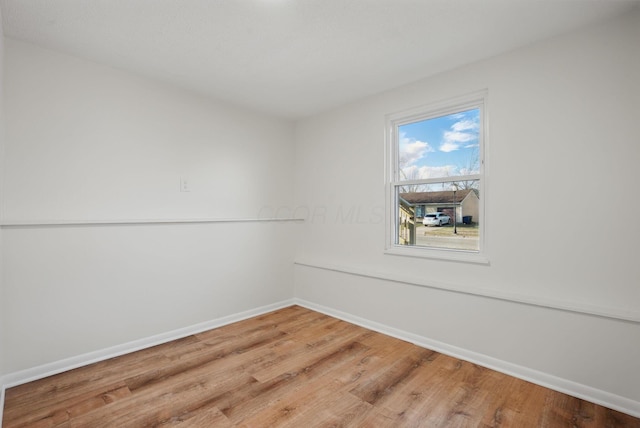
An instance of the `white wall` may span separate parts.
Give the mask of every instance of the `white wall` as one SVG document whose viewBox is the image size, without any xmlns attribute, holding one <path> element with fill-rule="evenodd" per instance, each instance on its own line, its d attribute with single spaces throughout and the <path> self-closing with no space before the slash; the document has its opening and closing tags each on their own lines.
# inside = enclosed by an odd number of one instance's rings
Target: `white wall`
<svg viewBox="0 0 640 428">
<path fill-rule="evenodd" d="M 0 212 L 1 212 L 3 201 L 2 179 L 4 167 L 4 127 L 3 90 L 4 62 L 4 40 L 2 24 L 2 16 L 0 10 Z M 3 232 L 0 228 L 0 383 L 5 372 L 4 367 L 4 354 L 5 350 L 4 341 L 4 318 L 5 308 L 4 288 L 3 275 L 2 246 L 2 238 Z M 2 410 L 0 410 L 1 416 Z"/>
<path fill-rule="evenodd" d="M 4 221 L 66 221 L 247 217 L 268 216 L 278 206 L 308 217 L 305 225 L 281 223 L 236 223 L 1 228 L 2 262 L 3 375 L 291 298 L 293 273 L 298 298 L 437 342 L 586 386 L 640 407 L 640 324 L 615 318 L 638 319 L 640 268 L 634 257 L 640 222 L 605 222 L 593 207 L 624 205 L 629 216 L 640 211 L 632 186 L 640 153 L 637 130 L 640 64 L 640 17 L 639 12 L 621 19 L 439 75 L 300 122 L 294 139 L 292 124 L 240 110 L 103 66 L 12 40 L 6 40 L 4 94 L 6 130 L 2 217 Z M 487 233 L 491 265 L 483 266 L 384 255 L 383 125 L 384 115 L 488 87 L 490 124 Z M 560 221 L 540 222 L 542 210 L 560 214 Z M 179 193 L 179 177 L 187 177 L 192 191 Z M 482 294 L 532 302 L 536 305 L 486 297 Z M 295 251 L 298 262 L 320 267 L 292 266 Z M 543 305 L 575 308 L 578 312 L 548 308 Z M 579 311 L 606 313 L 611 317 L 592 316 Z"/>
<path fill-rule="evenodd" d="M 451 71 L 300 122 L 297 127 L 296 202 L 311 213 L 298 242 L 295 284 L 298 298 L 444 344 L 585 386 L 633 407 L 640 415 L 640 265 L 637 261 L 640 203 L 635 196 L 640 148 L 638 125 L 640 108 L 640 10 L 634 14 Z M 490 266 L 384 255 L 384 115 L 483 89 L 489 88 L 489 128 L 486 229 Z M 550 309 L 545 306 L 574 308 L 577 312 Z M 606 314 L 612 318 L 589 315 L 584 312 Z M 525 301 L 533 304 L 514 303 L 508 299 Z M 481 295 L 499 296 L 507 301 Z M 436 286 L 431 288 L 408 283 Z"/>
<path fill-rule="evenodd" d="M 64 221 L 219 218 L 256 218 L 264 206 L 292 205 L 293 191 L 290 179 L 293 169 L 293 124 L 220 104 L 205 98 L 97 64 L 7 38 L 5 49 L 6 164 L 4 170 L 3 221 Z M 232 223 L 83 226 L 4 227 L 3 234 L 4 287 L 5 357 L 5 374 L 227 316 L 291 298 L 293 249 L 290 233 L 296 226 L 286 223 Z M 188 178 L 191 192 L 180 192 L 180 177 Z"/>
</svg>

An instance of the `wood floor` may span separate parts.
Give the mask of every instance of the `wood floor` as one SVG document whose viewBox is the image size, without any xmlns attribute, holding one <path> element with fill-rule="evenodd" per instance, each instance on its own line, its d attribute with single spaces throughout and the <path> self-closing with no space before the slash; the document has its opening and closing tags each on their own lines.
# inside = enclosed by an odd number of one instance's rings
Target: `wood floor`
<svg viewBox="0 0 640 428">
<path fill-rule="evenodd" d="M 639 419 L 392 338 L 304 308 L 294 306 L 268 314 L 6 390 L 3 427 L 144 427 L 173 425 L 183 427 L 317 427 L 640 427 Z"/>
</svg>

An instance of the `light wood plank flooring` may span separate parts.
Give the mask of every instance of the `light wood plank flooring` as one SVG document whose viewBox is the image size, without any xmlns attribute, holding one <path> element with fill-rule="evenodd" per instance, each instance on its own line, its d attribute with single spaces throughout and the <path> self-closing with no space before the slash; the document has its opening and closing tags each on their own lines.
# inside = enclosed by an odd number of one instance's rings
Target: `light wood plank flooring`
<svg viewBox="0 0 640 428">
<path fill-rule="evenodd" d="M 304 308 L 294 306 L 244 321 L 9 389 L 6 393 L 3 427 L 150 427 L 174 425 L 184 427 L 317 427 L 640 427 L 639 419 L 392 338 Z"/>
</svg>

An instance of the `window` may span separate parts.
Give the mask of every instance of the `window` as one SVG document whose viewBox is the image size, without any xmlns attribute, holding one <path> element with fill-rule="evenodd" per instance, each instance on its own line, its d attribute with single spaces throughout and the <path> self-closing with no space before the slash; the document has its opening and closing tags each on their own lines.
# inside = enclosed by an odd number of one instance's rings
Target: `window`
<svg viewBox="0 0 640 428">
<path fill-rule="evenodd" d="M 486 91 L 445 102 L 387 116 L 387 239 L 386 252 L 394 254 L 429 257 L 453 260 L 486 263 L 485 190 L 486 161 L 484 154 L 486 143 Z"/>
</svg>

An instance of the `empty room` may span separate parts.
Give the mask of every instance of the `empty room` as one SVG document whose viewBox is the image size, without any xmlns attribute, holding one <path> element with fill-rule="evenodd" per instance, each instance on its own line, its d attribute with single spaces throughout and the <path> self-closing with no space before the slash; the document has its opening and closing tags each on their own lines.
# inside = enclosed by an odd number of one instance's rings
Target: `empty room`
<svg viewBox="0 0 640 428">
<path fill-rule="evenodd" d="M 0 414 L 3 427 L 271 427 L 275 426 L 424 427 L 640 427 L 640 201 L 635 183 L 640 165 L 640 0 L 98 0 L 0 0 L 0 68 L 2 83 L 0 118 Z"/>
</svg>

